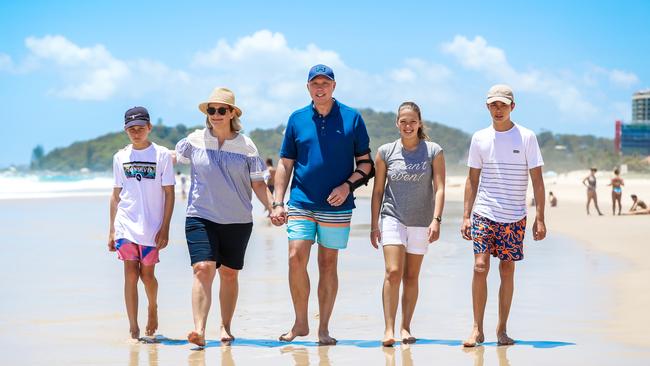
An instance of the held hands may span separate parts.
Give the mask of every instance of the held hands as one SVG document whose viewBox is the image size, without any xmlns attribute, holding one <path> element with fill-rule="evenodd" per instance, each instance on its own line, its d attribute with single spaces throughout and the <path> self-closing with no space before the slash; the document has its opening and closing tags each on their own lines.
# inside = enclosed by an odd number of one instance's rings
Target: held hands
<svg viewBox="0 0 650 366">
<path fill-rule="evenodd" d="M 115 239 L 114 237 L 115 235 L 113 231 L 109 232 L 108 243 L 108 249 L 110 252 L 114 252 L 116 251 L 115 244 Z"/>
<path fill-rule="evenodd" d="M 427 230 L 428 243 L 432 243 L 439 239 L 440 233 L 440 222 L 434 219 L 429 226 Z"/>
<path fill-rule="evenodd" d="M 468 240 L 472 240 L 471 233 L 471 220 L 468 218 L 463 218 L 463 220 L 460 231 L 463 238 L 463 239 Z"/>
<path fill-rule="evenodd" d="M 154 240 L 156 244 L 156 249 L 160 250 L 164 249 L 168 244 L 169 233 L 169 229 L 167 228 L 161 228 L 156 235 Z"/>
<path fill-rule="evenodd" d="M 534 223 L 533 226 L 533 237 L 535 241 L 543 240 L 545 238 L 546 234 L 546 228 L 545 223 L 543 219 L 538 219 L 536 218 Z"/>
<path fill-rule="evenodd" d="M 331 205 L 335 207 L 342 205 L 346 201 L 347 197 L 350 193 L 350 188 L 347 183 L 344 183 L 334 189 L 327 198 L 327 202 Z"/>
<path fill-rule="evenodd" d="M 377 229 L 371 229 L 370 234 L 370 239 L 372 246 L 376 249 L 378 249 L 381 242 L 381 233 L 380 229 L 376 228 Z"/>
<path fill-rule="evenodd" d="M 287 213 L 285 210 L 284 206 L 277 206 L 271 210 L 270 217 L 272 224 L 276 226 L 280 226 L 284 224 L 286 222 L 287 218 Z"/>
</svg>

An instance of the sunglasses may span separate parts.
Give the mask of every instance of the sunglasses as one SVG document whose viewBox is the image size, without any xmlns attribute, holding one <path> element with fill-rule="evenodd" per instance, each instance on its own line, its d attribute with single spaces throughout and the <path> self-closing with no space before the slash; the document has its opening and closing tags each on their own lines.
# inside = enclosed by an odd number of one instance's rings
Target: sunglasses
<svg viewBox="0 0 650 366">
<path fill-rule="evenodd" d="M 217 108 L 213 107 L 209 107 L 207 108 L 207 112 L 209 115 L 213 115 L 216 113 L 223 116 L 224 115 L 229 111 L 230 111 L 230 108 L 222 107 Z"/>
</svg>

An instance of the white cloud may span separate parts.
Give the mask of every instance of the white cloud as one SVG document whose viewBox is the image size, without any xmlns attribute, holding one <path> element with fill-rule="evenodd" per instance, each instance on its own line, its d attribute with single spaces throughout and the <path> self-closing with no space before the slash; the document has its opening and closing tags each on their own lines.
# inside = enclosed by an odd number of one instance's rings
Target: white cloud
<svg viewBox="0 0 650 366">
<path fill-rule="evenodd" d="M 37 59 L 51 63 L 62 71 L 66 86 L 53 89 L 52 93 L 63 98 L 83 100 L 106 100 L 115 94 L 120 83 L 124 82 L 131 74 L 130 70 L 126 63 L 113 57 L 102 44 L 87 48 L 80 47 L 62 36 L 48 36 L 42 38 L 32 37 L 27 38 L 25 42 L 26 46 Z"/>
<path fill-rule="evenodd" d="M 569 117 L 584 120 L 591 119 L 598 115 L 599 108 L 588 100 L 581 89 L 576 86 L 580 81 L 569 73 L 554 73 L 538 70 L 518 71 L 508 62 L 505 52 L 499 48 L 489 45 L 483 37 L 478 36 L 471 40 L 463 36 L 457 35 L 451 42 L 443 44 L 442 48 L 443 52 L 454 56 L 460 64 L 469 69 L 483 73 L 487 79 L 493 82 L 501 82 L 510 84 L 516 92 L 525 92 L 543 95 L 552 99 L 559 110 Z"/>
<path fill-rule="evenodd" d="M 14 67 L 12 58 L 8 55 L 0 53 L 0 71 L 6 71 L 10 72 L 12 71 Z"/>
<path fill-rule="evenodd" d="M 126 95 L 132 97 L 138 97 L 148 93 L 164 91 L 169 95 L 178 85 L 189 84 L 190 77 L 185 71 L 172 70 L 161 62 L 144 59 L 122 60 L 113 56 L 104 46 L 100 44 L 89 47 L 82 47 L 59 35 L 39 37 L 30 37 L 25 40 L 25 45 L 30 52 L 23 66 L 23 71 L 30 71 L 39 68 L 50 71 L 52 65 L 54 71 L 61 74 L 62 86 L 51 88 L 50 93 L 63 99 L 90 100 L 100 101 L 109 99 L 119 95 Z"/>
<path fill-rule="evenodd" d="M 639 82 L 639 80 L 636 74 L 615 69 L 609 73 L 609 78 L 612 83 L 619 85 L 623 87 L 630 87 Z"/>
<path fill-rule="evenodd" d="M 335 94 L 346 104 L 358 107 L 371 107 L 382 110 L 394 110 L 401 101 L 408 99 L 436 105 L 440 105 L 449 99 L 447 88 L 440 86 L 449 82 L 451 71 L 444 66 L 417 59 L 406 59 L 403 66 L 380 73 L 373 74 L 348 66 L 335 51 L 322 49 L 312 43 L 304 47 L 290 47 L 283 34 L 262 30 L 251 35 L 239 39 L 232 43 L 222 39 L 211 49 L 199 51 L 195 55 L 192 62 L 193 74 L 213 75 L 208 78 L 216 85 L 230 86 L 237 94 L 237 100 L 245 111 L 246 119 L 257 121 L 268 121 L 272 125 L 285 121 L 291 111 L 297 107 L 307 104 L 309 100 L 306 88 L 307 72 L 312 65 L 319 63 L 327 64 L 334 69 L 338 84 Z"/>
</svg>

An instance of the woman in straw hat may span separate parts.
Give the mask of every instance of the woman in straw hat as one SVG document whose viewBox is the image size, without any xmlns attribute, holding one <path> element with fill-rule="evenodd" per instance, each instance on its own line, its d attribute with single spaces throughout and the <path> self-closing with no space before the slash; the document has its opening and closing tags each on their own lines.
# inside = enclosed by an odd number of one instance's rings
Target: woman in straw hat
<svg viewBox="0 0 650 366">
<path fill-rule="evenodd" d="M 188 200 L 185 231 L 194 275 L 192 294 L 192 304 L 195 329 L 188 334 L 188 341 L 204 347 L 206 321 L 211 304 L 213 281 L 218 271 L 220 282 L 221 342 L 232 343 L 231 323 L 238 296 L 238 272 L 243 268 L 245 251 L 252 229 L 252 190 L 266 209 L 271 210 L 272 197 L 264 181 L 265 163 L 260 157 L 253 141 L 239 132 L 242 128 L 239 118 L 243 112 L 236 104 L 233 92 L 225 88 L 216 88 L 207 100 L 199 105 L 199 110 L 206 115 L 206 128 L 194 131 L 176 145 L 177 161 L 191 164 L 191 184 Z"/>
</svg>

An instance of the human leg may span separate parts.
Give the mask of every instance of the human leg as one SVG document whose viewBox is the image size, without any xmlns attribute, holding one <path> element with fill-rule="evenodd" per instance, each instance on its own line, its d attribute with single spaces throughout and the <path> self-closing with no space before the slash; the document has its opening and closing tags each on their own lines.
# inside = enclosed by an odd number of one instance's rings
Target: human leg
<svg viewBox="0 0 650 366">
<path fill-rule="evenodd" d="M 220 280 L 220 288 L 219 295 L 221 315 L 221 342 L 229 342 L 235 340 L 231 333 L 231 323 L 238 297 L 238 270 L 223 265 L 218 269 Z"/>
<path fill-rule="evenodd" d="M 295 319 L 291 330 L 281 335 L 279 340 L 289 342 L 298 336 L 305 336 L 309 334 L 308 313 L 308 302 L 310 290 L 310 282 L 307 270 L 310 252 L 314 240 L 290 240 L 289 244 L 289 285 L 294 309 Z"/>
<path fill-rule="evenodd" d="M 194 278 L 192 290 L 192 307 L 195 330 L 188 335 L 188 340 L 193 343 L 201 346 L 205 346 L 205 329 L 209 310 L 211 306 L 212 292 L 212 284 L 217 271 L 216 262 L 210 261 L 204 261 L 193 264 L 193 268 Z"/>
<path fill-rule="evenodd" d="M 598 204 L 597 198 L 597 194 L 594 190 L 592 194 L 594 205 L 600 217 L 601 216 L 603 215 L 600 210 Z"/>
<path fill-rule="evenodd" d="M 137 286 L 140 275 L 140 263 L 135 260 L 124 260 L 124 275 L 125 279 L 124 290 L 125 301 L 130 330 L 131 339 L 138 339 L 140 336 L 140 332 L 138 324 L 138 291 Z"/>
<path fill-rule="evenodd" d="M 412 336 L 410 326 L 416 305 L 419 292 L 419 275 L 424 255 L 407 253 L 405 263 L 403 281 L 404 282 L 402 300 L 402 317 L 401 336 L 404 343 L 415 343 L 416 338 Z"/>
<path fill-rule="evenodd" d="M 158 282 L 155 276 L 155 264 L 150 265 L 141 265 L 140 277 L 143 282 L 148 301 L 148 319 L 145 334 L 147 336 L 153 336 L 158 328 L 157 305 Z"/>
<path fill-rule="evenodd" d="M 319 312 L 319 331 L 318 329 L 319 344 L 324 345 L 334 345 L 338 341 L 329 335 L 329 322 L 333 309 L 338 289 L 338 275 L 337 271 L 338 253 L 338 249 L 333 249 L 318 245 L 318 252 L 319 279 L 318 288 Z"/>
<path fill-rule="evenodd" d="M 509 345 L 514 344 L 514 340 L 507 336 L 507 322 L 514 292 L 514 282 L 515 262 L 513 261 L 501 260 L 499 266 L 500 276 L 501 282 L 499 292 L 499 312 L 498 323 L 496 331 L 498 343 L 500 345 Z"/>
<path fill-rule="evenodd" d="M 473 315 L 474 321 L 471 335 L 464 341 L 463 345 L 466 347 L 473 347 L 484 341 L 484 334 L 483 327 L 484 315 L 487 298 L 487 277 L 490 265 L 490 256 L 489 252 L 475 254 L 474 269 L 472 283 L 472 293 Z"/>
<path fill-rule="evenodd" d="M 405 256 L 405 249 L 404 245 L 384 245 L 383 249 L 385 265 L 385 275 L 382 293 L 382 297 L 385 325 L 385 333 L 381 343 L 385 346 L 391 346 L 395 343 L 394 334 L 396 313 L 399 302 L 399 291 L 403 275 Z"/>
</svg>

